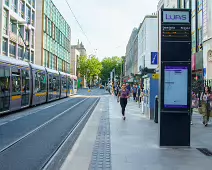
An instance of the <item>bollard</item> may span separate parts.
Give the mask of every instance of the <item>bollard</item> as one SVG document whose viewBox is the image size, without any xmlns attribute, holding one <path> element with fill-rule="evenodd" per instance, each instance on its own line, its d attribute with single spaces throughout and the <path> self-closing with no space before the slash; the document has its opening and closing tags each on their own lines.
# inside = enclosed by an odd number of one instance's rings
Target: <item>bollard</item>
<svg viewBox="0 0 212 170">
<path fill-rule="evenodd" d="M 155 105 L 154 110 L 154 122 L 157 123 L 158 123 L 158 97 L 156 94 L 155 99 L 154 107 Z"/>
</svg>

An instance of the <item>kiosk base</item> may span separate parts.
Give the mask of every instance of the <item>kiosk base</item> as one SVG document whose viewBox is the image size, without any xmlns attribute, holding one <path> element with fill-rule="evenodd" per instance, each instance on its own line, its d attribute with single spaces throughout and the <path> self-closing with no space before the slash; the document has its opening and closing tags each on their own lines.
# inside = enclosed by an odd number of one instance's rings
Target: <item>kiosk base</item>
<svg viewBox="0 0 212 170">
<path fill-rule="evenodd" d="M 160 119 L 160 134 L 159 143 L 160 147 L 190 147 L 190 113 L 186 112 L 182 113 L 183 112 L 161 112 Z"/>
</svg>

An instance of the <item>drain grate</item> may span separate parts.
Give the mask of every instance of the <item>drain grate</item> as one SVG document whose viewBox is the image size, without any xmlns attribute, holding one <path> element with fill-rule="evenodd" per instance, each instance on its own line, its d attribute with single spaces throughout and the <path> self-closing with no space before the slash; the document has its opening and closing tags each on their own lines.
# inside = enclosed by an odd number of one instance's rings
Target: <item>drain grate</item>
<svg viewBox="0 0 212 170">
<path fill-rule="evenodd" d="M 207 156 L 212 156 L 212 152 L 206 148 L 197 148 L 197 150 L 198 150 L 202 153 Z"/>
</svg>

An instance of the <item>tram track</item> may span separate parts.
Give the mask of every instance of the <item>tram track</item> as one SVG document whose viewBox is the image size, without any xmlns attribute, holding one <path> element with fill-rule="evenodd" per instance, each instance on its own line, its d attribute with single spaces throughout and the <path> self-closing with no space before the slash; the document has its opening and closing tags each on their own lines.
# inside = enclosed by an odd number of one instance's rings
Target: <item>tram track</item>
<svg viewBox="0 0 212 170">
<path fill-rule="evenodd" d="M 43 165 L 40 170 L 51 170 L 59 168 L 62 164 L 61 163 L 63 162 L 57 163 L 59 162 L 55 163 L 56 161 L 54 160 L 58 160 L 57 157 L 63 150 L 68 143 L 71 137 L 75 135 L 74 134 L 78 129 L 79 131 L 80 126 L 83 126 L 82 129 L 87 121 L 88 118 L 89 120 L 90 115 L 94 109 L 97 104 L 99 100 L 99 98 L 98 97 L 95 101 L 89 108 L 83 116 L 82 114 L 82 116 L 76 124 L 70 131 L 67 135 L 61 142 L 57 148 L 55 150 L 49 157 Z M 64 153 L 63 158 L 67 155 L 65 154 Z M 59 156 L 61 160 L 63 159 Z"/>
<path fill-rule="evenodd" d="M 8 143 L 11 144 L 15 142 L 13 141 L 17 141 L 24 136 L 35 129 L 56 116 L 57 116 L 64 111 L 64 108 L 69 108 L 81 101 L 85 99 L 83 98 L 76 98 L 72 100 L 70 100 L 67 102 L 61 103 L 59 106 L 57 105 L 54 106 L 45 111 L 41 110 L 35 114 L 23 117 L 22 119 L 17 119 L 17 120 L 1 126 L 0 131 L 0 139 L 1 137 L 0 144 L 0 152 L 5 149 L 8 145 Z"/>
<path fill-rule="evenodd" d="M 1 126 L 14 121 L 36 113 L 55 106 L 61 104 L 65 102 L 68 102 L 74 98 L 64 98 L 57 101 L 53 101 L 48 103 L 45 103 L 41 105 L 29 107 L 25 108 L 14 113 L 2 114 L 0 114 L 0 121 L 4 121 L 2 122 L 0 122 L 0 128 Z M 33 111 L 30 111 L 31 110 Z"/>
<path fill-rule="evenodd" d="M 75 107 L 87 99 L 83 99 L 83 100 L 79 102 L 71 107 L 62 112 L 56 116 L 47 121 L 34 129 L 30 131 L 21 137 L 16 140 L 12 142 L 6 146 L 4 148 L 0 149 L 0 154 L 7 149 L 19 142 L 30 135 L 34 133 L 40 129 L 47 125 L 56 119 L 64 114 L 68 111 Z"/>
<path fill-rule="evenodd" d="M 21 170 L 28 169 L 47 169 L 52 163 L 54 159 L 61 149 L 83 120 L 87 117 L 90 112 L 94 107 L 98 100 L 96 99 L 84 98 L 72 106 L 68 107 L 64 107 L 62 112 L 40 125 L 35 128 L 19 138 L 10 143 L 4 147 L 0 149 L 0 169 L 6 170 L 9 169 L 23 169 Z M 70 119 L 71 124 L 68 123 Z"/>
</svg>

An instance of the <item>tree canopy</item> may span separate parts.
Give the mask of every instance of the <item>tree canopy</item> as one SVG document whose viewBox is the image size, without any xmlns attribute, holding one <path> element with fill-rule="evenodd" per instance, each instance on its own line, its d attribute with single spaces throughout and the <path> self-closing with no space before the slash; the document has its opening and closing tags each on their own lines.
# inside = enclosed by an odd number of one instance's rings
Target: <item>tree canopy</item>
<svg viewBox="0 0 212 170">
<path fill-rule="evenodd" d="M 90 80 L 94 81 L 94 76 L 98 76 L 101 72 L 102 68 L 102 63 L 94 56 L 90 58 L 89 58 L 86 56 L 80 56 L 78 60 L 78 70 L 81 76 L 85 76 L 87 79 L 87 81 L 91 81 Z"/>
<path fill-rule="evenodd" d="M 122 62 L 122 58 L 115 56 L 113 57 L 107 57 L 103 59 L 101 63 L 102 63 L 102 70 L 100 76 L 102 80 L 103 81 L 107 81 L 110 76 L 110 72 L 115 68 L 115 75 L 119 77 L 121 73 Z"/>
</svg>

